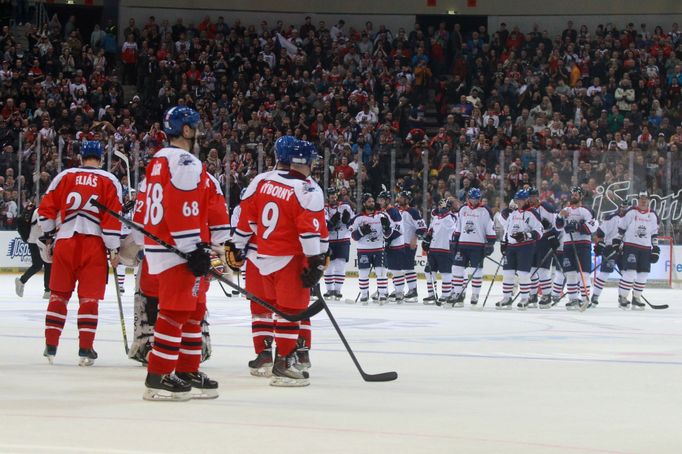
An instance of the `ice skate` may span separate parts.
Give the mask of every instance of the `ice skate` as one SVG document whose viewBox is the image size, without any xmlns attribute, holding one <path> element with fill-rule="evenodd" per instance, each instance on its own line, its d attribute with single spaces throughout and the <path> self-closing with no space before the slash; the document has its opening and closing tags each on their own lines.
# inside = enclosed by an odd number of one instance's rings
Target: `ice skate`
<svg viewBox="0 0 682 454">
<path fill-rule="evenodd" d="M 621 309 L 626 310 L 628 309 L 630 304 L 629 302 L 625 296 L 621 296 L 619 295 L 618 301 L 620 310 Z"/>
<path fill-rule="evenodd" d="M 455 308 L 461 308 L 464 306 L 464 302 L 465 296 L 464 291 L 460 293 L 452 296 L 453 300 L 452 306 Z"/>
<path fill-rule="evenodd" d="M 434 295 L 430 295 L 426 297 L 425 297 L 422 301 L 424 305 L 431 305 L 436 304 L 436 299 Z"/>
<path fill-rule="evenodd" d="M 470 303 L 472 307 L 473 307 L 477 306 L 478 302 L 478 300 L 479 296 L 475 294 L 471 296 Z"/>
<path fill-rule="evenodd" d="M 148 373 L 145 382 L 146 389 L 143 395 L 143 400 L 154 401 L 187 401 L 192 398 L 191 393 L 192 385 L 173 374 L 154 374 Z"/>
<path fill-rule="evenodd" d="M 369 301 L 369 299 L 368 295 L 362 295 L 360 299 L 361 304 L 364 305 L 368 305 Z"/>
<path fill-rule="evenodd" d="M 512 307 L 512 302 L 510 297 L 504 297 L 503 299 L 495 304 L 495 308 L 499 310 L 510 310 Z"/>
<path fill-rule="evenodd" d="M 335 291 L 331 290 L 327 290 L 323 295 L 324 300 L 328 300 L 334 297 L 335 295 Z"/>
<path fill-rule="evenodd" d="M 180 372 L 176 373 L 177 378 L 178 378 L 189 384 L 191 387 L 190 395 L 192 399 L 214 399 L 218 397 L 218 382 L 209 378 L 205 373 L 199 371 L 195 372 Z"/>
<path fill-rule="evenodd" d="M 392 302 L 395 301 L 396 301 L 396 291 L 392 292 L 388 295 L 388 300 Z"/>
<path fill-rule="evenodd" d="M 418 294 L 416 288 L 415 289 L 411 289 L 406 293 L 404 298 L 405 302 L 410 302 L 410 303 L 419 301 L 418 300 Z"/>
<path fill-rule="evenodd" d="M 448 296 L 442 295 L 440 300 L 444 303 L 444 307 L 448 308 L 446 307 L 454 308 L 456 299 L 454 295 L 452 295 L 452 294 Z"/>
<path fill-rule="evenodd" d="M 640 298 L 639 297 L 635 297 L 633 296 L 631 303 L 631 309 L 634 310 L 638 310 L 640 311 L 645 309 L 645 304 L 641 302 Z"/>
<path fill-rule="evenodd" d="M 308 371 L 311 367 L 309 349 L 302 338 L 298 338 L 297 345 L 296 353 L 297 361 L 295 365 L 296 368 L 301 371 Z"/>
<path fill-rule="evenodd" d="M 588 308 L 590 308 L 598 306 L 599 302 L 599 300 L 598 302 L 599 296 L 595 295 L 592 295 Z"/>
<path fill-rule="evenodd" d="M 567 310 L 571 311 L 574 310 L 579 310 L 581 305 L 581 300 L 579 299 L 573 299 L 568 302 L 567 302 L 565 306 Z"/>
<path fill-rule="evenodd" d="M 248 366 L 250 370 L 251 375 L 261 377 L 270 377 L 272 374 L 273 359 L 272 358 L 272 339 L 267 337 L 264 341 L 265 347 L 256 357 L 255 359 L 248 362 Z"/>
<path fill-rule="evenodd" d="M 563 294 L 552 294 L 551 298 L 553 303 L 552 306 L 556 305 L 563 297 Z"/>
<path fill-rule="evenodd" d="M 538 304 L 538 296 L 537 294 L 533 294 L 529 296 L 527 307 L 530 308 L 537 308 Z"/>
<path fill-rule="evenodd" d="M 528 308 L 529 304 L 529 300 L 525 300 L 521 299 L 517 305 L 517 309 L 521 311 L 525 311 Z"/>
<path fill-rule="evenodd" d="M 42 298 L 46 300 L 49 300 L 51 296 L 51 292 L 49 290 L 45 290 L 47 291 L 44 291 Z"/>
<path fill-rule="evenodd" d="M 94 363 L 98 356 L 94 349 L 79 349 L 79 366 L 90 366 L 94 365 Z"/>
<path fill-rule="evenodd" d="M 43 355 L 43 356 L 47 358 L 49 364 L 53 364 L 55 356 L 56 356 L 57 348 L 56 346 L 52 346 L 46 345 Z"/>
<path fill-rule="evenodd" d="M 338 290 L 336 291 L 335 291 L 333 296 L 332 297 L 335 301 L 339 301 L 343 298 L 341 293 L 342 292 Z"/>
<path fill-rule="evenodd" d="M 388 303 L 388 299 L 387 295 L 383 294 L 378 296 L 378 304 L 382 306 L 387 303 Z"/>
<path fill-rule="evenodd" d="M 552 300 L 550 295 L 544 295 L 540 298 L 539 303 L 539 308 L 542 309 L 548 309 L 552 307 L 553 305 Z"/>
<path fill-rule="evenodd" d="M 287 356 L 277 355 L 272 370 L 272 377 L 270 383 L 271 386 L 289 387 L 300 387 L 309 385 L 309 375 L 307 371 L 300 371 L 295 367 L 297 360 L 295 352 L 293 352 Z"/>
<path fill-rule="evenodd" d="M 22 297 L 23 297 L 24 291 L 24 283 L 20 281 L 22 280 L 18 277 L 16 278 L 15 279 L 15 291 L 17 296 Z"/>
<path fill-rule="evenodd" d="M 396 304 L 402 304 L 404 300 L 404 294 L 402 293 L 397 293 L 395 296 L 395 300 Z"/>
<path fill-rule="evenodd" d="M 377 302 L 379 298 L 379 293 L 377 292 L 379 291 L 375 292 L 371 295 L 371 298 L 373 302 Z"/>
</svg>

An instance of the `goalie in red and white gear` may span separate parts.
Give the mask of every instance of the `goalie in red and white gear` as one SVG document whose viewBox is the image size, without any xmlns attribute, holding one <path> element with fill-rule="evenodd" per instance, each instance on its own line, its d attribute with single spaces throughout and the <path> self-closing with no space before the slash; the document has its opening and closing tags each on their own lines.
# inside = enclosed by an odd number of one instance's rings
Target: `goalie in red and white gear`
<svg viewBox="0 0 682 454">
<path fill-rule="evenodd" d="M 658 245 L 659 221 L 657 214 L 649 209 L 649 195 L 645 191 L 639 194 L 637 207 L 628 211 L 618 222 L 618 233 L 611 242 L 614 249 L 622 251 L 621 263 L 622 267 L 622 274 L 619 284 L 619 307 L 626 310 L 630 304 L 627 298 L 632 288 L 631 309 L 636 310 L 644 310 L 645 304 L 640 300 L 645 287 L 652 263 L 657 263 L 660 256 L 660 249 Z"/>
<path fill-rule="evenodd" d="M 280 311 L 293 314 L 300 313 L 308 306 L 310 298 L 310 288 L 314 287 L 323 275 L 327 260 L 328 234 L 323 212 L 324 204 L 323 195 L 318 185 L 308 181 L 313 160 L 316 156 L 314 146 L 307 142 L 298 142 L 292 149 L 290 171 L 282 175 L 275 172 L 260 180 L 252 192 L 247 191 L 242 202 L 242 211 L 235 235 L 235 246 L 243 250 L 252 235 L 257 235 L 258 249 L 257 265 L 262 278 L 263 292 Z M 296 368 L 297 358 L 296 351 L 301 329 L 299 322 L 290 322 L 275 315 L 275 330 L 274 337 L 277 350 L 270 384 L 274 386 L 307 386 L 309 382 L 309 372 Z"/>
<path fill-rule="evenodd" d="M 77 281 L 79 302 L 78 316 L 79 344 L 79 365 L 91 366 L 98 356 L 93 347 L 98 321 L 98 303 L 104 296 L 108 273 L 107 250 L 113 267 L 118 264 L 117 253 L 120 244 L 121 222 L 91 204 L 96 201 L 115 212 L 120 212 L 122 207 L 122 188 L 115 176 L 101 169 L 103 146 L 98 142 L 85 142 L 81 149 L 83 166 L 62 171 L 52 181 L 38 209 L 40 224 L 44 234 L 40 241 L 46 245 L 48 259 L 52 260 L 53 272 L 50 279 L 50 295 L 45 324 L 46 348 L 44 354 L 52 364 L 67 315 L 67 305 Z"/>
</svg>

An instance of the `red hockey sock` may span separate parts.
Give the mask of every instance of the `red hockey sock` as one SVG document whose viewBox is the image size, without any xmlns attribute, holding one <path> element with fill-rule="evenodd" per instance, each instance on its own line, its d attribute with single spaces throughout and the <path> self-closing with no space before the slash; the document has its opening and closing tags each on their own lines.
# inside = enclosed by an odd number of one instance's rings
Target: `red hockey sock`
<svg viewBox="0 0 682 454">
<path fill-rule="evenodd" d="M 286 320 L 279 316 L 275 316 L 275 340 L 277 348 L 277 355 L 287 356 L 295 350 L 300 331 L 299 324 L 298 322 L 291 322 Z"/>
<path fill-rule="evenodd" d="M 274 326 L 273 313 L 252 302 L 251 304 L 252 322 L 252 335 L 255 352 L 256 354 L 260 354 L 266 347 L 266 340 L 269 339 L 271 344 L 274 334 Z"/>
<path fill-rule="evenodd" d="M 181 335 L 181 343 L 179 351 L 179 356 L 176 368 L 176 372 L 185 372 L 190 373 L 198 371 L 201 360 L 202 350 L 202 336 L 201 321 L 205 315 L 206 309 L 205 304 L 200 304 L 196 311 L 190 315 L 187 321 L 183 324 Z"/>
<path fill-rule="evenodd" d="M 98 321 L 98 300 L 90 298 L 79 298 L 79 307 L 77 319 L 77 322 L 79 334 L 79 349 L 92 349 L 96 332 Z"/>
<path fill-rule="evenodd" d="M 61 333 L 65 323 L 67 315 L 67 304 L 70 297 L 70 294 L 52 291 L 48 305 L 45 321 L 45 332 L 46 344 L 50 346 L 58 346 Z"/>
<path fill-rule="evenodd" d="M 311 323 L 310 319 L 305 319 L 300 322 L 299 333 L 299 337 L 303 339 L 305 345 L 309 350 L 311 347 L 311 334 L 312 336 L 311 327 Z"/>
<path fill-rule="evenodd" d="M 148 372 L 154 374 L 166 374 L 170 373 L 175 369 L 178 359 L 182 333 L 182 328 L 189 316 L 191 312 L 183 311 L 174 311 L 160 310 L 156 322 L 154 334 L 154 344 L 148 360 Z"/>
</svg>

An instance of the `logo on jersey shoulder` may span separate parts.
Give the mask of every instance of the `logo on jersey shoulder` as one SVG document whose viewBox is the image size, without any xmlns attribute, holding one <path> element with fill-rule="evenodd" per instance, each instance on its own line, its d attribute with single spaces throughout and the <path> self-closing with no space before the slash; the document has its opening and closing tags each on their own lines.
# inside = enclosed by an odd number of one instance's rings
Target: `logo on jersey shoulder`
<svg viewBox="0 0 682 454">
<path fill-rule="evenodd" d="M 20 237 L 14 237 L 9 243 L 7 251 L 6 256 L 11 259 L 19 258 L 23 262 L 30 261 L 30 251 L 27 243 L 23 241 Z"/>
<path fill-rule="evenodd" d="M 313 192 L 317 189 L 315 187 L 307 182 L 304 182 L 303 187 L 304 191 L 309 192 Z"/>
<path fill-rule="evenodd" d="M 184 153 L 178 157 L 178 165 L 185 166 L 193 165 L 195 164 L 195 160 L 193 156 L 188 153 Z"/>
</svg>

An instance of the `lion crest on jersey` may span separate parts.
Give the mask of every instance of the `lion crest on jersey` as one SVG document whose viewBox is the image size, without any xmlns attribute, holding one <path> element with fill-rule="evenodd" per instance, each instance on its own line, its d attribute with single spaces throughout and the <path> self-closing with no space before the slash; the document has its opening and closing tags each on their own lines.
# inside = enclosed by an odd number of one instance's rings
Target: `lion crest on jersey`
<svg viewBox="0 0 682 454">
<path fill-rule="evenodd" d="M 465 223 L 464 230 L 464 232 L 467 234 L 472 234 L 476 232 L 476 228 L 473 221 L 469 220 Z"/>
<path fill-rule="evenodd" d="M 639 238 L 646 238 L 647 234 L 647 229 L 645 225 L 639 225 L 637 228 L 636 236 Z"/>
</svg>

